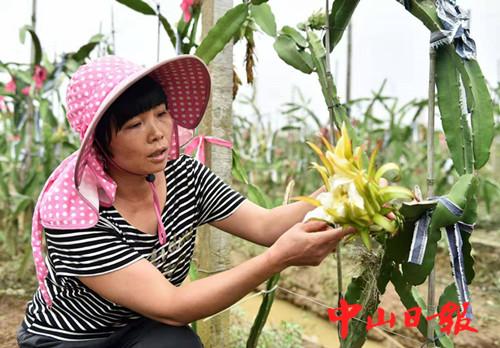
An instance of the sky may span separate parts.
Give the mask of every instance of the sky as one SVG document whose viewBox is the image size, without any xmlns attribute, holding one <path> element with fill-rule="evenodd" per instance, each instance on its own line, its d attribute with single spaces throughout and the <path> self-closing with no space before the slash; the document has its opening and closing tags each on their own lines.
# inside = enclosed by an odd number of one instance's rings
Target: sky
<svg viewBox="0 0 500 348">
<path fill-rule="evenodd" d="M 403 102 L 427 96 L 429 31 L 394 0 L 362 0 L 352 18 L 353 32 L 353 53 L 352 98 L 368 97 L 387 79 L 385 91 L 387 95 L 396 96 Z M 116 53 L 140 64 L 147 65 L 156 62 L 157 20 L 153 17 L 141 15 L 112 0 L 37 0 L 37 31 L 44 49 L 50 57 L 77 49 L 96 33 L 110 34 L 112 8 L 114 17 Z M 284 122 L 279 112 L 283 103 L 291 101 L 293 87 L 298 85 L 306 98 L 311 99 L 311 108 L 323 119 L 327 120 L 327 111 L 316 76 L 304 74 L 282 62 L 273 49 L 273 39 L 262 33 L 256 35 L 257 64 L 256 69 L 256 99 L 260 110 L 277 124 Z M 458 0 L 458 5 L 471 10 L 471 35 L 477 45 L 477 57 L 486 78 L 492 85 L 500 81 L 500 41 L 497 36 L 500 31 L 500 2 L 495 0 Z M 29 39 L 24 45 L 19 42 L 19 28 L 30 22 L 32 0 L 0 0 L 0 60 L 27 62 L 30 54 Z M 325 0 L 270 0 L 270 4 L 275 15 L 278 29 L 285 25 L 294 26 L 305 19 L 314 11 L 324 8 Z M 332 70 L 342 102 L 345 95 L 346 61 L 346 43 L 344 38 L 331 56 Z M 160 1 L 162 14 L 173 24 L 181 17 L 180 0 Z M 244 45 L 238 43 L 234 48 L 234 65 L 240 76 L 244 78 Z M 163 31 L 160 37 L 161 48 L 160 59 L 172 57 L 175 52 Z M 235 112 L 245 115 L 249 110 L 238 103 L 234 103 Z M 244 85 L 239 92 L 248 95 L 251 89 Z M 153 0 L 146 0 L 151 6 L 157 3 Z"/>
</svg>

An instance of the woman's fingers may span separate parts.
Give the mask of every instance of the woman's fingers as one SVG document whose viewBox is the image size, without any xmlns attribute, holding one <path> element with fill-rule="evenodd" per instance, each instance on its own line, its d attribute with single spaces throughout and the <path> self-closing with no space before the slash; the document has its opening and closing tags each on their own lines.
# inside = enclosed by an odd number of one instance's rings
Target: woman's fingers
<svg viewBox="0 0 500 348">
<path fill-rule="evenodd" d="M 387 218 L 391 220 L 395 220 L 396 219 L 396 215 L 392 212 L 389 212 L 386 216 Z"/>
<path fill-rule="evenodd" d="M 327 223 L 323 221 L 314 220 L 310 220 L 306 222 L 305 221 L 303 228 L 305 232 L 313 232 L 322 231 L 328 228 L 328 223 Z"/>
<path fill-rule="evenodd" d="M 357 232 L 357 229 L 355 227 L 349 226 L 347 226 L 343 228 L 342 227 L 340 232 L 341 238 L 345 237 L 347 235 Z"/>
<path fill-rule="evenodd" d="M 339 228 L 330 228 L 324 231 L 317 232 L 315 235 L 319 238 L 323 240 L 324 243 L 334 242 L 338 242 L 339 241 L 347 235 L 350 234 L 354 233 L 357 231 L 354 227 L 348 226 L 349 227 Z"/>
</svg>

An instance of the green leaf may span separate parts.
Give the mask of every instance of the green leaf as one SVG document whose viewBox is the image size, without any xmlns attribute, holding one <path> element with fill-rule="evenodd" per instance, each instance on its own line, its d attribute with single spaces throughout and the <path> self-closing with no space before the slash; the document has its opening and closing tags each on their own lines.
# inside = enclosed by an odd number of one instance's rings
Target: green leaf
<svg viewBox="0 0 500 348">
<path fill-rule="evenodd" d="M 27 25 L 24 25 L 20 30 L 20 37 L 21 43 L 25 43 L 25 38 L 26 32 L 30 33 L 35 51 L 33 64 L 36 65 L 40 65 L 40 64 L 42 57 L 42 50 L 40 41 L 37 35 L 31 26 Z"/>
<path fill-rule="evenodd" d="M 17 273 L 18 277 L 20 278 L 24 278 L 27 271 L 29 270 L 33 263 L 31 244 L 29 243 L 25 243 L 23 254 Z"/>
<path fill-rule="evenodd" d="M 402 266 L 404 275 L 408 282 L 414 285 L 418 285 L 423 283 L 434 267 L 435 258 L 437 247 L 437 243 L 441 238 L 441 228 L 457 223 L 465 214 L 461 216 L 456 216 L 449 211 L 442 203 L 438 203 L 432 215 L 431 222 L 429 228 L 428 239 L 422 265 L 418 265 L 406 262 Z M 476 179 L 472 174 L 467 174 L 460 177 L 446 197 L 464 210 L 464 214 L 467 210 L 467 202 L 471 201 L 474 191 L 474 187 Z"/>
<path fill-rule="evenodd" d="M 368 250 L 371 250 L 371 240 L 368 231 L 365 229 L 363 229 L 359 231 L 359 234 L 363 243 Z"/>
<path fill-rule="evenodd" d="M 251 3 L 254 5 L 258 5 L 268 2 L 268 0 L 251 0 Z"/>
<path fill-rule="evenodd" d="M 421 20 L 424 25 L 432 32 L 434 32 L 442 29 L 441 27 L 441 23 L 437 15 L 435 6 L 434 1 L 430 0 L 422 0 L 418 1 L 412 1 L 411 8 L 411 13 L 420 20 Z"/>
<path fill-rule="evenodd" d="M 414 224 L 407 221 L 405 221 L 402 229 L 395 235 L 387 239 L 386 244 L 386 249 L 384 257 L 390 261 L 394 261 L 397 265 L 407 261 L 411 245 L 414 226 Z"/>
<path fill-rule="evenodd" d="M 1 194 L 3 199 L 6 203 L 9 199 L 10 201 L 10 195 L 8 186 L 6 178 L 2 177 L 4 176 L 4 169 L 2 165 L 0 165 L 0 173 L 2 173 L 2 175 L 0 177 L 0 196 Z"/>
<path fill-rule="evenodd" d="M 209 64 L 216 55 L 221 52 L 224 48 L 238 32 L 247 17 L 248 11 L 248 4 L 240 4 L 225 13 L 210 30 L 205 38 L 196 50 L 195 55 L 203 59 L 206 64 Z"/>
<path fill-rule="evenodd" d="M 39 108 L 41 119 L 45 122 L 47 122 L 50 126 L 54 128 L 58 126 L 58 124 L 57 120 L 51 110 L 48 100 L 44 99 L 40 101 L 40 108 Z"/>
<path fill-rule="evenodd" d="M 468 109 L 472 112 L 473 148 L 475 160 L 474 166 L 477 170 L 482 167 L 487 163 L 489 156 L 494 133 L 493 104 L 486 81 L 476 60 L 463 60 L 455 53 L 453 44 L 444 47 L 454 58 L 456 67 L 460 72 L 467 98 L 467 103 Z M 419 1 L 412 1 L 411 13 L 416 17 L 421 20 L 428 29 L 433 32 L 441 29 L 441 23 L 437 16 L 434 2 L 429 0 L 423 0 Z"/>
<path fill-rule="evenodd" d="M 469 199 L 473 194 L 473 187 L 477 179 L 471 174 L 467 174 L 460 177 L 456 183 L 455 183 L 446 197 L 459 207 L 465 209 Z M 457 216 L 450 212 L 442 203 L 438 203 L 432 217 L 431 228 L 440 228 L 454 224 L 461 220 L 462 216 Z"/>
<path fill-rule="evenodd" d="M 406 261 L 402 264 L 402 268 L 404 277 L 407 282 L 412 285 L 419 285 L 423 283 L 426 279 L 434 267 L 434 262 L 437 249 L 437 244 L 441 237 L 441 230 L 438 228 L 432 228 L 432 220 L 431 222 L 431 226 L 428 231 L 428 239 L 424 255 L 423 261 L 421 265 L 414 264 Z"/>
<path fill-rule="evenodd" d="M 490 155 L 490 150 L 493 140 L 495 130 L 494 123 L 494 107 L 487 83 L 482 73 L 480 66 L 476 60 L 468 60 L 462 63 L 464 68 L 461 72 L 468 100 L 468 109 L 472 111 L 471 120 L 473 135 L 474 165 L 475 169 L 481 169 L 487 162 Z"/>
<path fill-rule="evenodd" d="M 186 37 L 187 33 L 189 29 L 189 24 L 191 23 L 186 23 L 184 20 L 184 16 L 182 13 L 181 16 L 177 23 L 177 32 L 179 37 L 182 41 L 182 38 Z"/>
<path fill-rule="evenodd" d="M 394 269 L 391 276 L 391 281 L 403 304 L 408 309 L 415 307 L 420 307 L 419 302 L 422 301 L 414 296 L 415 292 L 411 284 L 409 284 L 398 269 Z M 427 334 L 427 321 L 422 313 L 418 327 L 418 329 L 425 337 Z M 425 310 L 425 307 L 421 309 Z"/>
<path fill-rule="evenodd" d="M 409 190 L 406 188 L 399 186 L 388 186 L 380 189 L 379 191 L 382 203 L 383 202 L 387 202 L 394 199 L 409 200 L 413 199 L 413 193 Z"/>
<path fill-rule="evenodd" d="M 263 329 L 265 325 L 271 309 L 275 296 L 276 292 L 271 290 L 276 286 L 280 278 L 280 274 L 278 273 L 268 279 L 266 286 L 267 293 L 264 294 L 259 310 L 254 321 L 248 338 L 246 348 L 256 348 L 258 345 L 258 341 Z"/>
<path fill-rule="evenodd" d="M 411 222 L 415 221 L 423 215 L 427 210 L 432 209 L 438 204 L 436 200 L 431 201 L 409 202 L 403 202 L 401 207 L 399 211 L 404 217 L 406 222 Z"/>
<path fill-rule="evenodd" d="M 90 54 L 94 49 L 96 47 L 99 45 L 99 42 L 90 42 L 80 47 L 78 51 L 74 54 L 72 56 L 73 59 L 81 63 L 85 62 L 84 61 Z"/>
<path fill-rule="evenodd" d="M 391 181 L 398 181 L 399 177 L 400 169 L 398 165 L 394 163 L 390 162 L 383 165 L 376 171 L 375 176 L 375 182 L 379 183 L 379 180 L 383 177 L 388 179 Z M 387 173 L 391 174 L 393 175 L 387 175 L 389 174 Z"/>
<path fill-rule="evenodd" d="M 462 112 L 461 105 L 462 100 L 461 96 L 460 79 L 458 71 L 455 66 L 453 58 L 445 47 L 442 47 L 436 51 L 436 80 L 438 103 L 443 129 L 446 136 L 446 140 L 453 162 L 455 168 L 459 175 L 465 174 L 464 151 L 464 137 L 461 130 L 460 117 Z"/>
<path fill-rule="evenodd" d="M 294 40 L 290 36 L 286 35 L 279 35 L 273 45 L 278 55 L 284 62 L 301 71 L 307 74 L 313 73 L 313 67 L 309 64 L 312 63 L 305 58 L 304 54 L 308 54 L 305 52 L 302 54 L 299 52 Z"/>
<path fill-rule="evenodd" d="M 352 16 L 360 0 L 335 0 L 332 5 L 331 11 L 329 15 L 330 35 L 330 51 L 332 51 L 341 39 L 346 28 L 349 23 Z"/>
<path fill-rule="evenodd" d="M 438 337 L 439 341 L 442 347 L 447 348 L 454 348 L 454 344 L 450 337 L 446 335 L 441 332 L 439 327 L 438 326 L 435 330 L 435 337 Z"/>
<path fill-rule="evenodd" d="M 15 201 L 17 201 L 15 204 L 13 211 L 13 215 L 16 216 L 21 212 L 25 210 L 33 201 L 33 198 L 32 198 L 28 196 L 21 195 L 17 195 L 13 197 L 15 197 Z"/>
<path fill-rule="evenodd" d="M 160 13 L 159 17 L 162 25 L 167 34 L 168 35 L 173 47 L 175 48 L 176 46 L 176 38 L 175 33 L 167 19 L 162 15 Z"/>
<path fill-rule="evenodd" d="M 292 27 L 288 26 L 284 26 L 281 30 L 282 33 L 287 35 L 291 37 L 295 42 L 297 45 L 303 48 L 307 48 L 308 44 L 307 40 L 303 37 L 301 33 Z"/>
<path fill-rule="evenodd" d="M 136 11 L 146 15 L 156 15 L 156 12 L 145 2 L 141 0 L 115 0 L 118 2 Z"/>
<path fill-rule="evenodd" d="M 265 33 L 273 37 L 276 37 L 276 23 L 275 18 L 270 6 L 266 3 L 260 4 L 262 5 L 252 6 L 251 11 L 252 16 L 256 22 Z"/>
<path fill-rule="evenodd" d="M 475 261 L 472 255 L 472 246 L 470 242 L 471 234 L 461 230 L 461 235 L 463 244 L 462 249 L 466 279 L 468 284 L 472 284 L 471 283 L 475 276 L 475 272 L 473 268 Z M 477 219 L 477 208 L 478 204 L 477 193 L 479 186 L 479 180 L 473 180 L 472 184 L 467 194 L 468 196 L 468 200 L 461 221 L 470 224 L 474 224 Z"/>
<path fill-rule="evenodd" d="M 385 230 L 392 233 L 395 233 L 397 229 L 395 222 L 382 215 L 378 214 L 374 214 L 373 218 L 373 222 L 378 225 L 382 227 Z"/>
<path fill-rule="evenodd" d="M 272 204 L 269 198 L 256 186 L 252 184 L 248 184 L 248 196 L 250 200 L 260 206 L 268 209 L 272 208 Z"/>
<path fill-rule="evenodd" d="M 90 43 L 93 42 L 101 42 L 105 37 L 105 35 L 103 34 L 97 33 L 99 34 L 94 34 L 89 40 L 88 42 Z"/>
<path fill-rule="evenodd" d="M 492 203 L 494 202 L 494 199 L 500 195 L 500 186 L 498 183 L 491 179 L 487 178 L 483 178 L 482 181 L 482 188 L 481 193 L 482 191 L 482 197 L 485 203 L 487 210 L 488 214 L 492 213 L 491 212 Z"/>
<path fill-rule="evenodd" d="M 38 180 L 38 173 L 36 169 L 37 165 L 36 161 L 32 165 L 31 170 L 28 175 L 30 176 L 27 178 L 25 183 L 20 192 L 22 194 L 29 197 L 31 196 L 36 188 L 39 184 Z"/>
<path fill-rule="evenodd" d="M 394 262 L 387 257 L 387 243 L 386 245 L 384 255 L 380 269 L 379 277 L 377 279 L 377 288 L 381 295 L 385 293 L 387 285 L 391 277 L 392 272 L 394 268 Z"/>
<path fill-rule="evenodd" d="M 372 316 L 380 302 L 380 298 L 377 292 L 375 283 L 371 281 L 371 278 L 374 274 L 374 270 L 370 268 L 365 268 L 359 277 L 353 278 L 346 291 L 345 298 L 346 302 L 353 305 L 354 303 L 362 305 L 362 309 L 356 316 L 357 320 L 349 320 L 348 335 L 346 339 L 341 341 L 340 348 L 361 348 L 365 342 L 367 337 L 366 323 L 369 315 Z M 377 277 L 377 273 L 375 270 L 375 277 Z"/>
<path fill-rule="evenodd" d="M 445 289 L 439 298 L 439 303 L 437 311 L 441 312 L 442 308 L 445 304 L 449 302 L 453 302 L 458 304 L 459 302 L 457 291 L 455 283 L 450 283 Z M 455 312 L 453 316 L 457 316 Z"/>
<path fill-rule="evenodd" d="M 426 316 L 427 314 L 427 306 L 424 300 L 416 287 L 411 287 L 411 293 L 418 305 L 422 310 L 423 315 Z"/>
<path fill-rule="evenodd" d="M 248 178 L 246 172 L 241 163 L 239 154 L 233 147 L 232 152 L 232 173 L 233 177 L 242 182 L 246 184 L 248 184 Z"/>
<path fill-rule="evenodd" d="M 158 16 L 161 24 L 168 36 L 174 48 L 176 47 L 176 37 L 175 33 L 167 19 L 161 14 L 157 12 L 145 2 L 141 0 L 115 0 L 118 2 L 136 11 L 146 15 L 151 15 Z M 180 21 L 179 23 L 179 24 L 184 21 Z"/>
</svg>

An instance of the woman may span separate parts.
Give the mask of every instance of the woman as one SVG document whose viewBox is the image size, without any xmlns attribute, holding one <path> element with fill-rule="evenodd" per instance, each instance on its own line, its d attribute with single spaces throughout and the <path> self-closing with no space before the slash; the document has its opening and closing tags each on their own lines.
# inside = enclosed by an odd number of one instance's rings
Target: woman
<svg viewBox="0 0 500 348">
<path fill-rule="evenodd" d="M 210 77 L 205 63 L 193 56 L 180 56 L 146 69 L 114 56 L 107 56 L 93 61 L 79 68 L 70 81 L 67 94 L 68 120 L 81 137 L 81 148 L 63 161 L 50 176 L 41 193 L 34 212 L 32 243 L 39 287 L 27 308 L 25 318 L 18 333 L 18 344 L 25 347 L 202 347 L 199 337 L 187 326 L 190 322 L 212 315 L 232 305 L 274 274 L 292 265 L 317 265 L 334 249 L 341 238 L 352 230 L 331 229 L 323 222 L 299 223 L 313 206 L 300 202 L 268 210 L 254 204 L 232 189 L 200 162 L 179 153 L 179 132 L 184 129 L 194 129 L 201 120 L 210 96 Z M 232 269 L 180 286 L 187 275 L 194 247 L 196 228 L 206 223 L 250 241 L 270 247 L 265 252 Z M 41 230 L 45 232 L 47 258 L 42 258 Z"/>
</svg>

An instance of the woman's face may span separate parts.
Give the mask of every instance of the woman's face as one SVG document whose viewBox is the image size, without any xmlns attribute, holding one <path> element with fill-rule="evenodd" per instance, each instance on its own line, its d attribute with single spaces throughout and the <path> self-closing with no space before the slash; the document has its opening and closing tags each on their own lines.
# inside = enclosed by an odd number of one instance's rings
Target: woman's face
<svg viewBox="0 0 500 348">
<path fill-rule="evenodd" d="M 115 126 L 112 125 L 111 139 L 109 148 L 115 162 L 123 168 L 135 173 L 141 174 L 156 173 L 163 170 L 166 164 L 173 126 L 173 119 L 166 108 L 165 104 L 160 104 L 152 109 L 137 115 L 126 122 L 118 132 L 115 132 Z M 154 157 L 150 156 L 154 151 L 167 148 L 160 157 Z"/>
</svg>

